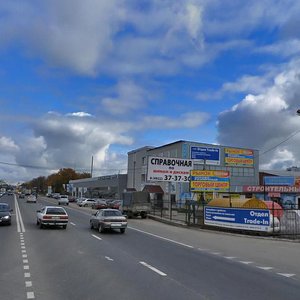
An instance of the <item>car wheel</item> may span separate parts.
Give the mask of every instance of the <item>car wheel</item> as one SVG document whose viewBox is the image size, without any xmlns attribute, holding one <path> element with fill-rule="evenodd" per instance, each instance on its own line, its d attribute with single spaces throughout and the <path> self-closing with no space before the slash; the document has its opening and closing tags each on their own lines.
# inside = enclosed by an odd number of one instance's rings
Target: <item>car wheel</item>
<svg viewBox="0 0 300 300">
<path fill-rule="evenodd" d="M 41 221 L 39 225 L 41 230 L 42 228 L 43 230 L 44 226 Z"/>
<path fill-rule="evenodd" d="M 84 204 L 84 207 L 87 207 L 88 205 L 89 204 Z"/>
<path fill-rule="evenodd" d="M 39 223 L 39 220 L 37 219 L 36 224 L 38 227 Z"/>
<path fill-rule="evenodd" d="M 94 229 L 93 223 L 91 221 L 90 224 L 90 229 Z"/>
<path fill-rule="evenodd" d="M 120 231 L 123 235 L 125 232 L 125 228 L 121 228 Z"/>
<path fill-rule="evenodd" d="M 98 228 L 99 233 L 103 233 L 104 231 L 103 225 L 101 223 Z"/>
<path fill-rule="evenodd" d="M 67 228 L 67 225 L 64 225 L 62 226 L 64 230 L 65 229 Z"/>
</svg>

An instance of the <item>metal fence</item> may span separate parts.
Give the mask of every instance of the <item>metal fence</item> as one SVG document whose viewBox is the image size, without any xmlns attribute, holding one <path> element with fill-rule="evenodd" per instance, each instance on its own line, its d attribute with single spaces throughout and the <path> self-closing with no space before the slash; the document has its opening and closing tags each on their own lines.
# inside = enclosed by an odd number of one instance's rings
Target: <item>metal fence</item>
<svg viewBox="0 0 300 300">
<path fill-rule="evenodd" d="M 226 228 L 219 226 L 213 226 L 205 225 L 204 214 L 205 204 L 192 201 L 187 201 L 185 204 L 179 205 L 177 203 L 165 201 L 161 203 L 152 204 L 151 214 L 164 220 L 172 221 L 190 226 L 195 226 L 197 227 L 221 231 L 228 231 L 254 235 L 263 235 L 294 239 L 300 239 L 300 208 L 289 208 L 277 209 L 273 208 L 269 209 L 270 215 L 270 224 L 268 232 L 254 231 L 245 230 L 230 228 Z M 238 210 L 240 207 L 236 207 Z"/>
</svg>

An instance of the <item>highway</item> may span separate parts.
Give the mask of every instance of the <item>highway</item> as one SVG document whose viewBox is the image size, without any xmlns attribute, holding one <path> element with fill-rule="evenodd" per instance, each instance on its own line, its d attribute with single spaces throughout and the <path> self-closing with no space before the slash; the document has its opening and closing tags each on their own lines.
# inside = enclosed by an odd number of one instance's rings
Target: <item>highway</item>
<svg viewBox="0 0 300 300">
<path fill-rule="evenodd" d="M 12 226 L 0 226 L 1 256 L 0 291 L 1 299 L 41 299 L 45 300 L 60 299 L 135 299 L 223 299 L 273 299 L 300 299 L 300 278 L 299 243 L 273 240 L 196 230 L 168 225 L 152 220 L 130 219 L 126 233 L 114 232 L 99 233 L 89 228 L 90 209 L 80 208 L 73 204 L 66 207 L 70 220 L 67 230 L 59 228 L 40 229 L 36 224 L 36 210 L 44 205 L 55 204 L 57 200 L 39 197 L 37 203 L 26 203 L 24 199 L 19 199 L 15 196 L 3 196 L 0 201 L 9 203 L 13 209 Z"/>
</svg>

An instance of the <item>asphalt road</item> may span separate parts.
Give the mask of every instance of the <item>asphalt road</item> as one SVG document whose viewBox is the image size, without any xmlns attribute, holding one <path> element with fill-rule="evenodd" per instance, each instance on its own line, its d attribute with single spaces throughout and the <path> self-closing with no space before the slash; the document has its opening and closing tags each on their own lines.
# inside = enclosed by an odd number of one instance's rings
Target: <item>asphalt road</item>
<svg viewBox="0 0 300 300">
<path fill-rule="evenodd" d="M 0 299 L 7 299 L 132 299 L 246 299 L 286 299 L 300 299 L 300 282 L 299 243 L 274 241 L 195 230 L 167 225 L 151 220 L 129 219 L 129 227 L 124 235 L 116 231 L 102 234 L 89 228 L 90 210 L 72 205 L 66 208 L 69 214 L 70 221 L 67 229 L 41 229 L 36 226 L 36 210 L 46 204 L 56 204 L 54 199 L 39 198 L 37 204 L 27 203 L 22 199 L 15 201 L 14 196 L 3 196 L 0 202 L 9 202 L 14 210 L 12 226 L 0 226 L 0 247 L 1 251 L 0 268 Z"/>
</svg>

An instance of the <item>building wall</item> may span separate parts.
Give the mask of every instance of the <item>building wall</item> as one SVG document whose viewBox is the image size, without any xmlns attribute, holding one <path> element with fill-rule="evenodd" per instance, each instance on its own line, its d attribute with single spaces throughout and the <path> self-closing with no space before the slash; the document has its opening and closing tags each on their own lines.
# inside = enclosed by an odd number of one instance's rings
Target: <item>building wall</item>
<svg viewBox="0 0 300 300">
<path fill-rule="evenodd" d="M 72 180 L 68 183 L 72 184 L 73 188 L 76 192 L 76 196 L 79 196 L 78 193 L 80 190 L 89 189 L 99 189 L 105 191 L 117 191 L 117 193 L 116 198 L 120 199 L 122 196 L 122 192 L 126 189 L 127 183 L 127 174 L 117 174 L 113 175 L 103 176 L 98 177 L 81 179 L 76 180 Z"/>
<path fill-rule="evenodd" d="M 258 150 L 248 149 L 246 150 L 253 150 L 254 156 L 254 162 L 253 167 L 234 167 L 225 165 L 225 148 L 230 148 L 245 149 L 247 148 L 240 148 L 232 146 L 223 146 L 187 141 L 178 141 L 173 143 L 154 148 L 147 147 L 135 150 L 128 153 L 128 187 L 133 187 L 137 190 L 141 190 L 147 182 L 146 183 L 147 169 L 147 156 L 159 156 L 177 158 L 183 158 L 190 159 L 191 155 L 190 150 L 192 146 L 220 148 L 220 165 L 212 165 L 200 163 L 194 163 L 194 169 L 204 170 L 202 169 L 211 170 L 226 170 L 230 171 L 231 177 L 230 181 L 231 188 L 230 192 L 242 192 L 242 185 L 257 185 L 259 182 L 259 154 Z M 181 198 L 182 193 L 189 193 L 189 184 L 187 183 L 148 182 L 148 184 L 159 184 L 165 192 L 165 199 L 171 198 L 171 194 L 175 194 L 177 199 Z"/>
</svg>

